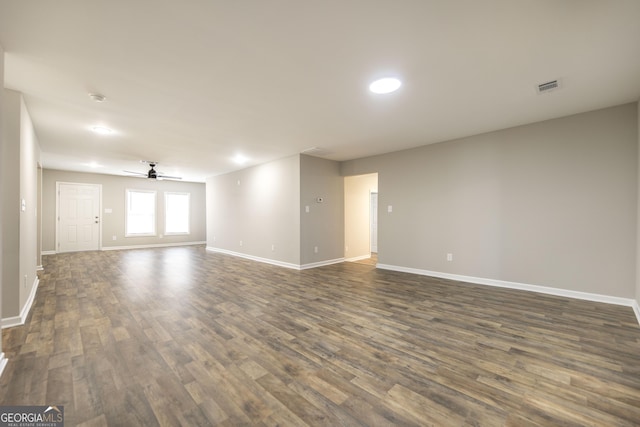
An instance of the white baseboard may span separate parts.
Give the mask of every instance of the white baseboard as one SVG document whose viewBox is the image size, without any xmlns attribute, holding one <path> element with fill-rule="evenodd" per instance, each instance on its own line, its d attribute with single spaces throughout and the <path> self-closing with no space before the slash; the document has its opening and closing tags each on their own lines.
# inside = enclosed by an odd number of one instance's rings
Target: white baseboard
<svg viewBox="0 0 640 427">
<path fill-rule="evenodd" d="M 637 301 L 633 299 L 632 306 L 633 309 L 639 324 L 640 324 L 640 307 Z"/>
<path fill-rule="evenodd" d="M 11 327 L 24 325 L 27 317 L 32 307 L 39 284 L 39 279 L 36 277 L 32 286 L 32 288 L 28 298 L 24 306 L 23 307 L 19 316 L 4 318 L 0 321 L 0 325 L 2 329 Z"/>
<path fill-rule="evenodd" d="M 328 260 L 311 263 L 304 264 L 299 267 L 300 270 L 302 270 L 314 268 L 329 265 L 340 263 L 344 262 L 346 260 L 343 258 L 338 258 L 336 259 Z"/>
<path fill-rule="evenodd" d="M 207 243 L 204 241 L 198 241 L 194 242 L 189 242 L 169 243 L 157 244 L 139 245 L 117 246 L 110 246 L 101 248 L 102 251 L 122 250 L 133 249 L 144 249 L 153 248 L 172 247 L 183 246 L 202 245 Z"/>
<path fill-rule="evenodd" d="M 23 323 L 21 320 L 21 316 L 12 316 L 14 317 L 10 317 L 2 318 L 1 323 L 1 328 L 4 329 L 23 325 Z"/>
<path fill-rule="evenodd" d="M 299 270 L 300 266 L 296 264 L 265 258 L 232 251 L 224 249 L 207 246 L 205 251 L 220 253 L 233 256 L 260 262 L 278 266 L 293 269 Z"/>
<path fill-rule="evenodd" d="M 206 244 L 206 241 L 197 241 L 193 242 L 189 242 L 167 243 L 157 244 L 137 245 L 115 246 L 104 246 L 99 250 L 104 251 L 122 250 L 133 249 L 143 249 L 154 248 L 171 247 L 184 246 L 201 245 Z M 55 251 L 42 251 L 41 254 L 44 255 L 53 255 L 59 253 Z"/>
<path fill-rule="evenodd" d="M 0 376 L 1 376 L 7 364 L 8 360 L 3 352 L 0 352 Z"/>
<path fill-rule="evenodd" d="M 207 246 L 205 251 L 215 252 L 238 257 L 255 261 L 273 265 L 298 270 L 303 270 L 344 262 L 344 258 L 322 261 L 300 265 L 256 256 L 232 251 L 224 249 Z"/>
<path fill-rule="evenodd" d="M 365 255 L 348 258 L 345 259 L 346 262 L 354 262 L 366 259 L 370 259 L 371 258 L 371 254 L 367 254 L 369 255 Z"/>
<path fill-rule="evenodd" d="M 617 297 L 556 288 L 491 279 L 482 278 L 418 269 L 406 267 L 382 264 L 377 264 L 376 268 L 440 278 L 483 285 L 498 287 L 521 290 L 559 296 L 618 305 L 632 307 L 640 325 L 640 308 L 634 299 Z"/>
</svg>

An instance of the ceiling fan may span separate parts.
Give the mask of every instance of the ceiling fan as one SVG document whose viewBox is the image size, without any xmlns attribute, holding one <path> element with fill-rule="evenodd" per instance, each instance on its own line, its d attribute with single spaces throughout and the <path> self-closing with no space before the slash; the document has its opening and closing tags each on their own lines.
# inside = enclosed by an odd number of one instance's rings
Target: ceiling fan
<svg viewBox="0 0 640 427">
<path fill-rule="evenodd" d="M 139 162 L 147 164 L 150 166 L 150 170 L 146 173 L 130 171 L 125 170 L 124 172 L 145 177 L 149 179 L 155 179 L 160 180 L 164 179 L 177 180 L 181 180 L 181 177 L 173 176 L 166 175 L 161 172 L 156 172 L 155 167 L 159 162 L 142 160 Z"/>
</svg>

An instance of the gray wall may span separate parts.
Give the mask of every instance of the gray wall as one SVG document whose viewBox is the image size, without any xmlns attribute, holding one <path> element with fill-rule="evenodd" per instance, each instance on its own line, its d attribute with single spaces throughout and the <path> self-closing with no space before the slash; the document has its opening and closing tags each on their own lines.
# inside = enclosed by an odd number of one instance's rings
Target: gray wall
<svg viewBox="0 0 640 427">
<path fill-rule="evenodd" d="M 2 129 L 3 139 L 3 155 L 1 173 L 3 178 L 2 199 L 2 213 L 3 217 L 2 228 L 3 238 L 1 242 L 3 250 L 3 285 L 2 312 L 5 317 L 17 316 L 19 312 L 20 290 L 20 159 L 20 93 L 4 89 L 3 94 L 3 125 Z"/>
<path fill-rule="evenodd" d="M 2 274 L 2 319 L 14 318 L 20 315 L 37 283 L 37 223 L 38 219 L 37 172 L 40 150 L 29 114 L 20 93 L 5 89 L 3 95 L 3 118 L 2 197 L 2 231 L 3 235 L 2 244 L 3 267 Z M 22 199 L 25 203 L 25 211 L 20 210 Z"/>
<path fill-rule="evenodd" d="M 204 242 L 206 238 L 205 184 L 165 180 L 159 181 L 140 178 L 43 169 L 42 206 L 42 251 L 47 252 L 55 251 L 56 213 L 56 182 L 102 184 L 102 248 L 153 245 L 175 244 L 197 242 Z M 125 189 L 134 189 L 153 190 L 157 191 L 157 235 L 152 237 L 125 237 Z M 160 238 L 160 234 L 164 233 L 164 191 L 173 192 L 189 192 L 191 205 L 190 235 L 166 235 Z M 111 209 L 112 213 L 105 213 L 105 209 Z M 112 240 L 115 235 L 117 240 Z"/>
<path fill-rule="evenodd" d="M 207 195 L 207 247 L 295 265 L 300 265 L 300 156 L 293 156 L 226 174 L 208 178 L 206 187 Z"/>
<path fill-rule="evenodd" d="M 20 96 L 20 178 L 19 182 L 20 192 L 20 199 L 25 201 L 25 210 L 20 212 L 20 276 L 23 280 L 20 290 L 20 312 L 25 306 L 29 296 L 37 284 L 38 248 L 38 237 L 37 233 L 38 227 L 38 166 L 40 159 L 40 148 L 31 119 L 23 99 Z"/>
<path fill-rule="evenodd" d="M 379 172 L 379 262 L 383 264 L 483 278 L 509 281 L 628 298 L 635 297 L 636 267 L 636 236 L 638 185 L 638 111 L 635 103 L 384 155 L 344 162 L 341 170 L 344 176 Z M 446 253 L 453 253 L 453 262 L 446 262 Z M 394 209 L 392 213 L 386 212 L 389 205 Z"/>
<path fill-rule="evenodd" d="M 338 162 L 300 154 L 300 183 L 301 191 L 299 212 L 301 212 L 300 227 L 301 238 L 300 245 L 300 256 L 302 265 L 331 260 L 343 259 L 344 255 L 344 193 L 343 178 L 340 174 L 340 167 Z M 322 198 L 323 202 L 318 202 L 318 198 Z M 310 207 L 308 213 L 306 210 L 306 206 Z M 317 247 L 318 251 L 313 250 Z"/>
<path fill-rule="evenodd" d="M 343 258 L 344 224 L 344 205 L 343 182 L 338 162 L 298 154 L 289 157 L 230 173 L 209 178 L 207 182 L 207 245 L 209 249 L 230 252 L 295 267 Z M 317 202 L 318 197 L 323 199 L 322 203 Z M 309 206 L 309 213 L 304 209 Z M 317 245 L 318 252 L 313 251 Z"/>
</svg>

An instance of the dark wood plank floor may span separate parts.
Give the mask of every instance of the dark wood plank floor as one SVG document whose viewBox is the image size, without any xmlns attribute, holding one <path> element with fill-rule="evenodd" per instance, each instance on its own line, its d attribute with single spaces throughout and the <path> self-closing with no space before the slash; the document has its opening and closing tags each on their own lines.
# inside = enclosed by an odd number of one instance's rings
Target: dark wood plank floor
<svg viewBox="0 0 640 427">
<path fill-rule="evenodd" d="M 345 263 L 300 272 L 207 252 L 199 247 L 46 255 L 39 290 L 26 325 L 3 331 L 3 348 L 10 361 L 0 381 L 0 404 L 64 404 L 68 426 L 206 425 L 313 426 L 383 426 L 387 425 L 486 426 L 566 425 L 571 426 L 623 426 L 640 424 L 640 329 L 630 308 L 454 282 L 381 270 L 363 263 Z"/>
</svg>

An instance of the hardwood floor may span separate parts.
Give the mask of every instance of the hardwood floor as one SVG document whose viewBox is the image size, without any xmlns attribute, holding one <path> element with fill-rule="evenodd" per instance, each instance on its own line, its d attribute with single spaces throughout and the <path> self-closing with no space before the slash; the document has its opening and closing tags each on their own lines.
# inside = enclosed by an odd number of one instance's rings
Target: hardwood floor
<svg viewBox="0 0 640 427">
<path fill-rule="evenodd" d="M 158 249 L 47 255 L 33 309 L 25 326 L 3 330 L 3 349 L 10 360 L 0 381 L 0 404 L 64 404 L 67 426 L 207 425 L 312 426 L 383 426 L 387 425 L 484 426 L 566 425 L 571 426 L 627 426 L 640 424 L 640 330 L 631 308 L 455 282 L 381 270 L 363 263 L 344 263 L 301 272 L 207 252 L 203 246 Z"/>
</svg>

